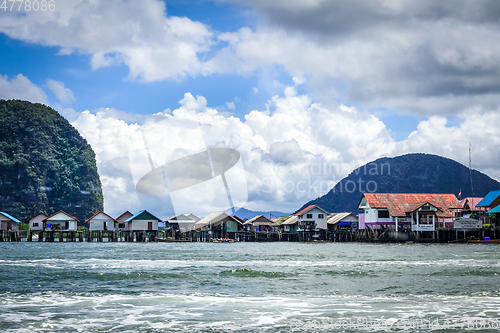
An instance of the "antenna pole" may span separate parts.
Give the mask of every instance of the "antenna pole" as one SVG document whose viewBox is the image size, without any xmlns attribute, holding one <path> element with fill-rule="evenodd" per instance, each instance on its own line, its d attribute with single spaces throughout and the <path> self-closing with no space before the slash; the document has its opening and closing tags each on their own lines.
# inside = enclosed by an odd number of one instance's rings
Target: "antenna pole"
<svg viewBox="0 0 500 333">
<path fill-rule="evenodd" d="M 472 177 L 471 160 L 471 142 L 469 142 L 469 168 L 470 174 L 471 190 L 471 196 L 474 196 L 473 186 Z"/>
</svg>

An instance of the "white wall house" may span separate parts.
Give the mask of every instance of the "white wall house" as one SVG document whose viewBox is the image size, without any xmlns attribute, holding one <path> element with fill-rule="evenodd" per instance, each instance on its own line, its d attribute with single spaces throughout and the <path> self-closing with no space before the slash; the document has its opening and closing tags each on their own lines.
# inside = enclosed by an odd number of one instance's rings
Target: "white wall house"
<svg viewBox="0 0 500 333">
<path fill-rule="evenodd" d="M 21 221 L 5 212 L 0 212 L 0 230 L 13 231 L 18 231 L 18 224 L 22 222 Z"/>
<path fill-rule="evenodd" d="M 459 206 L 458 200 L 454 194 L 388 193 L 364 193 L 357 208 L 364 211 L 364 224 L 373 228 L 377 228 L 381 225 L 390 226 L 397 230 L 403 227 L 409 228 L 413 231 L 433 231 L 438 227 L 448 227 L 453 224 L 454 214 L 453 210 Z"/>
<path fill-rule="evenodd" d="M 320 229 L 327 230 L 327 222 L 328 212 L 318 206 L 314 205 L 311 205 L 294 214 L 298 217 L 298 225 L 299 229 L 310 230 L 316 229 Z"/>
<path fill-rule="evenodd" d="M 45 226 L 45 230 L 56 230 L 73 231 L 77 231 L 77 224 L 79 221 L 78 219 L 62 211 L 60 211 L 44 219 L 43 220 Z"/>
<path fill-rule="evenodd" d="M 195 215 L 191 213 L 187 214 L 179 214 L 172 217 L 164 221 L 165 222 L 165 226 L 174 229 L 179 229 L 181 232 L 185 232 L 193 230 L 196 223 L 197 222 L 201 220 L 200 218 Z"/>
<path fill-rule="evenodd" d="M 29 220 L 29 230 L 34 231 L 39 231 L 43 230 L 43 224 L 44 226 L 43 220 L 48 217 L 47 215 L 43 213 L 39 213 L 39 214 L 35 216 Z"/>
<path fill-rule="evenodd" d="M 101 211 L 96 214 L 84 222 L 89 224 L 88 225 L 89 229 L 91 231 L 107 231 L 105 230 L 113 231 L 118 229 L 118 226 L 119 222 L 107 214 L 102 211 Z"/>
<path fill-rule="evenodd" d="M 132 212 L 126 211 L 116 218 L 117 222 L 118 220 L 117 230 L 120 231 L 125 231 L 130 230 L 130 223 L 125 223 L 126 220 L 133 216 Z"/>
<path fill-rule="evenodd" d="M 161 222 L 162 220 L 145 210 L 142 210 L 124 221 L 125 224 L 128 224 L 128 230 L 135 231 L 158 231 L 158 222 Z"/>
</svg>

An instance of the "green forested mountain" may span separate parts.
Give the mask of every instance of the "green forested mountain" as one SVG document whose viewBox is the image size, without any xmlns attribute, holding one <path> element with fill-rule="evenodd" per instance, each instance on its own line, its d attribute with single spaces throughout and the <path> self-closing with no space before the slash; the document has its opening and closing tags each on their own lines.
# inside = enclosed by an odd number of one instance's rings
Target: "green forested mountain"
<svg viewBox="0 0 500 333">
<path fill-rule="evenodd" d="M 483 197 L 491 190 L 500 190 L 499 182 L 480 172 L 474 170 L 470 173 L 469 168 L 453 160 L 436 155 L 424 154 L 408 154 L 392 158 L 381 158 L 367 164 L 355 170 L 339 182 L 326 194 L 305 204 L 301 209 L 309 205 L 316 204 L 331 213 L 338 212 L 348 212 L 359 213 L 357 206 L 364 192 L 395 193 L 451 193 L 457 196 L 461 191 L 461 198 L 469 196 Z"/>
<path fill-rule="evenodd" d="M 100 181 L 96 165 L 95 154 L 89 144 L 69 122 L 54 110 L 44 105 L 17 100 L 0 100 L 0 210 L 8 213 L 22 220 L 28 219 L 41 211 L 50 214 L 62 210 L 84 221 L 103 208 L 103 199 Z"/>
</svg>

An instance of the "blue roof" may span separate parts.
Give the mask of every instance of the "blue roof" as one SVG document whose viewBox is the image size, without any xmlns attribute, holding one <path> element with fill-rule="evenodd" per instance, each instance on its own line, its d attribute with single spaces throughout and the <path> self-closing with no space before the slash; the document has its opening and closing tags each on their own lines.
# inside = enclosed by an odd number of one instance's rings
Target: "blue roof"
<svg viewBox="0 0 500 333">
<path fill-rule="evenodd" d="M 492 202 L 500 196 L 500 190 L 495 190 L 497 191 L 491 191 L 475 206 L 478 207 L 485 207 L 490 206 Z"/>
<path fill-rule="evenodd" d="M 17 223 L 21 223 L 21 221 L 10 215 L 4 212 L 0 212 L 0 214 L 1 214 L 8 218 Z"/>
<path fill-rule="evenodd" d="M 499 205 L 486 212 L 489 214 L 496 213 L 500 213 L 500 205 Z"/>
<path fill-rule="evenodd" d="M 162 220 L 157 217 L 146 210 L 142 210 L 129 218 L 128 219 L 124 221 L 124 223 L 129 222 L 133 220 L 139 216 L 145 213 L 146 213 L 152 216 L 157 219 L 157 220 L 161 222 Z"/>
</svg>

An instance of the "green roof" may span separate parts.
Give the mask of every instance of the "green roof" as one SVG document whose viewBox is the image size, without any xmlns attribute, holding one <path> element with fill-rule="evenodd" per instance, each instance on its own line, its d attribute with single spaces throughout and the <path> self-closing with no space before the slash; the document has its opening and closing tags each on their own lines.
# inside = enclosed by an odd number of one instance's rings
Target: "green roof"
<svg viewBox="0 0 500 333">
<path fill-rule="evenodd" d="M 289 216 L 285 216 L 281 217 L 274 221 L 275 222 L 278 224 L 281 224 L 293 216 L 294 215 L 287 215 Z"/>
</svg>

